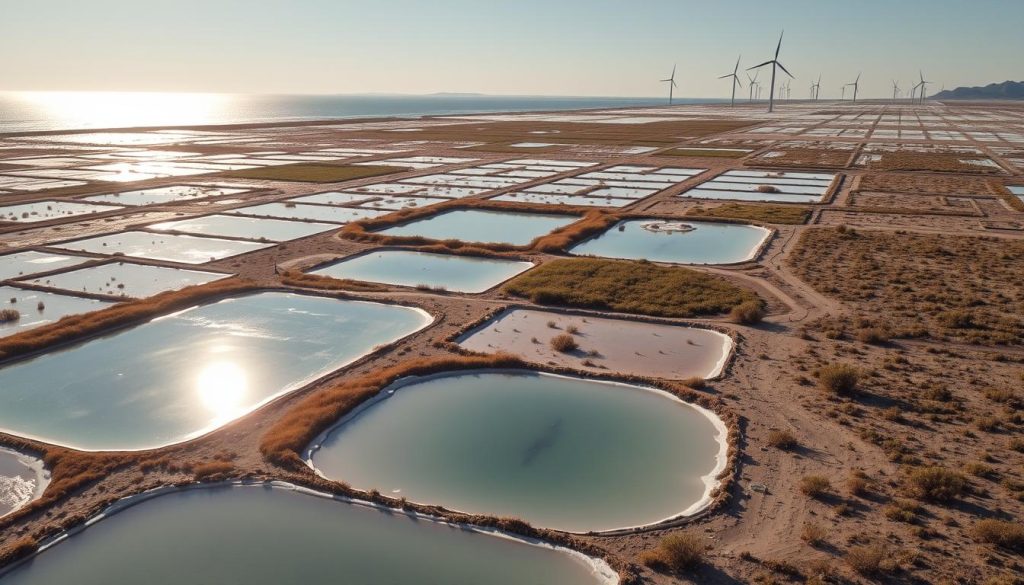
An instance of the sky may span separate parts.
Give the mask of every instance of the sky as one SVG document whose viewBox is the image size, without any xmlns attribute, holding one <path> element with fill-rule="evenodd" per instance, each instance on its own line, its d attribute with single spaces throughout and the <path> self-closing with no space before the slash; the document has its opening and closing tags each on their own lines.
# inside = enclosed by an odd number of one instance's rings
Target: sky
<svg viewBox="0 0 1024 585">
<path fill-rule="evenodd" d="M 744 68 L 769 59 L 783 27 L 786 31 L 780 60 L 793 75 L 792 97 L 805 97 L 812 79 L 822 73 L 822 97 L 833 97 L 862 70 L 861 96 L 891 96 L 893 78 L 905 89 L 921 68 L 935 89 L 1024 79 L 1024 0 L 701 0 L 88 0 L 0 0 L 0 91 L 89 90 L 316 94 L 461 92 L 514 95 L 661 96 L 667 91 L 661 80 L 678 64 L 676 96 L 711 98 L 729 96 L 730 82 L 715 77 L 730 73 L 739 55 Z"/>
</svg>

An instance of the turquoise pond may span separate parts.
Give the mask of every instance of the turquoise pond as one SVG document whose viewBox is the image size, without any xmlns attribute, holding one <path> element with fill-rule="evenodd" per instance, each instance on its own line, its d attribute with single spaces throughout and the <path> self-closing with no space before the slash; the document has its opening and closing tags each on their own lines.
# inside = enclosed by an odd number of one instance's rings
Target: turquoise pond
<svg viewBox="0 0 1024 585">
<path fill-rule="evenodd" d="M 645 259 L 650 261 L 683 264 L 730 264 L 752 260 L 771 234 L 769 229 L 750 225 L 704 222 L 671 221 L 639 219 L 621 221 L 600 235 L 578 244 L 568 251 L 572 254 L 582 256 L 586 255 L 622 259 Z"/>
<path fill-rule="evenodd" d="M 568 225 L 580 219 L 579 216 L 568 215 L 489 211 L 470 209 L 444 212 L 376 232 L 386 236 L 419 237 L 437 240 L 457 239 L 465 242 L 496 243 L 524 246 L 536 238 L 547 234 L 554 230 Z"/>
<path fill-rule="evenodd" d="M 354 487 L 470 513 L 521 518 L 536 526 L 573 531 L 606 530 L 650 524 L 703 509 L 725 463 L 726 443 L 725 428 L 715 416 L 664 393 L 639 387 L 516 370 L 457 373 L 405 380 L 383 391 L 382 399 L 345 419 L 310 449 L 312 464 L 327 477 L 345 481 Z"/>
<path fill-rule="evenodd" d="M 275 292 L 246 295 L 188 309 L 67 348 L 0 367 L 0 428 L 10 433 L 89 450 L 117 450 L 149 448 L 179 442 L 217 428 L 277 396 L 298 387 L 371 352 L 377 346 L 405 336 L 426 326 L 432 319 L 420 310 L 399 306 Z"/>
<path fill-rule="evenodd" d="M 405 286 L 425 285 L 431 287 L 442 287 L 446 290 L 469 293 L 483 292 L 510 278 L 531 268 L 533 263 L 496 259 L 427 253 L 401 250 L 380 250 L 345 259 L 313 271 L 314 274 L 338 278 Z"/>
<path fill-rule="evenodd" d="M 283 487 L 253 486 L 194 489 L 165 494 L 126 508 L 19 565 L 0 577 L 4 585 L 48 585 L 60 583 L 82 585 L 142 584 L 155 585 L 210 584 L 280 585 L 284 584 L 331 585 L 346 583 L 362 585 L 526 585 L 612 585 L 618 580 L 606 563 L 545 545 L 534 545 L 420 518 L 295 491 Z"/>
</svg>

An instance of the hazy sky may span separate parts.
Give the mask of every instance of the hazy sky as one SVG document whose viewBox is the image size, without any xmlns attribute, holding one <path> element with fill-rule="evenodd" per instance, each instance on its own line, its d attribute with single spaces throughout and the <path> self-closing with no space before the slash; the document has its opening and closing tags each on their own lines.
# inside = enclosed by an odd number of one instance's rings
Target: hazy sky
<svg viewBox="0 0 1024 585">
<path fill-rule="evenodd" d="M 730 71 L 739 53 L 744 67 L 769 59 L 781 28 L 787 29 L 781 60 L 794 75 L 793 97 L 805 97 L 811 79 L 823 72 L 822 97 L 838 95 L 840 86 L 863 70 L 862 95 L 891 96 L 891 80 L 916 77 L 919 66 L 938 88 L 1024 78 L 1024 0 L 631 0 L 0 0 L 0 90 L 132 90 L 278 93 L 463 92 L 506 94 L 649 96 L 665 93 L 657 80 L 668 76 L 674 61 L 679 65 L 677 96 L 716 97 L 728 95 L 728 81 L 714 78 Z"/>
</svg>

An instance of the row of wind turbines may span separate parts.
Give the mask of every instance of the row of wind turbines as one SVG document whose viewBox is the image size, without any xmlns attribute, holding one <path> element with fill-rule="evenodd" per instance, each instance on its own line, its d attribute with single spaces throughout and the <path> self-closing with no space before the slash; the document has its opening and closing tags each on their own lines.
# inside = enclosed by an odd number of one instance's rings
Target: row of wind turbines
<svg viewBox="0 0 1024 585">
<path fill-rule="evenodd" d="M 779 62 L 779 55 L 784 34 L 784 30 L 779 39 L 773 58 L 760 64 L 747 68 L 744 73 L 748 79 L 749 94 L 748 101 L 760 100 L 762 84 L 757 80 L 762 67 L 771 65 L 771 78 L 769 90 L 768 112 L 773 112 L 776 89 L 778 89 L 780 99 L 790 99 L 791 92 L 790 83 L 795 77 Z M 932 82 L 924 79 L 923 72 L 919 71 L 919 82 L 910 89 L 909 99 L 923 104 L 926 99 L 926 86 Z M 737 88 L 744 87 L 738 75 L 741 57 L 737 61 L 732 72 L 717 78 L 732 80 L 731 106 L 735 106 Z M 845 101 L 847 88 L 853 86 L 852 101 L 857 102 L 861 73 L 858 74 L 854 81 L 841 86 L 841 99 Z M 673 103 L 674 89 L 678 88 L 675 78 L 677 68 L 674 64 L 670 77 L 659 81 L 669 84 L 669 106 Z M 810 85 L 810 100 L 817 101 L 820 97 L 821 73 Z M 791 78 L 776 87 L 776 80 L 778 69 Z M 893 79 L 893 102 L 898 101 L 901 90 L 897 81 Z M 753 69 L 754 75 L 749 74 Z"/>
</svg>

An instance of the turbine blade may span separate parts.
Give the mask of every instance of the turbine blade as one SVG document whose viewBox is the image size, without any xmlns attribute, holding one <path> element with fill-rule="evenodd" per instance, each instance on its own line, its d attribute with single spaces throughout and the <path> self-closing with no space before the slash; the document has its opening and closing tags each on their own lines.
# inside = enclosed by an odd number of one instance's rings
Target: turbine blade
<svg viewBox="0 0 1024 585">
<path fill-rule="evenodd" d="M 777 60 L 779 55 L 784 34 L 784 29 L 780 34 L 780 38 L 778 42 L 776 51 L 775 52 L 775 60 Z"/>
<path fill-rule="evenodd" d="M 770 60 L 755 66 L 747 68 L 747 71 L 760 68 L 761 67 L 771 64 L 775 61 L 771 60 Z"/>
<path fill-rule="evenodd" d="M 795 79 L 795 77 L 780 63 L 776 61 L 775 60 L 776 65 L 780 68 L 790 77 Z"/>
</svg>

